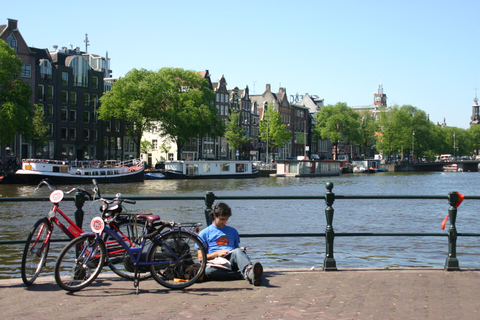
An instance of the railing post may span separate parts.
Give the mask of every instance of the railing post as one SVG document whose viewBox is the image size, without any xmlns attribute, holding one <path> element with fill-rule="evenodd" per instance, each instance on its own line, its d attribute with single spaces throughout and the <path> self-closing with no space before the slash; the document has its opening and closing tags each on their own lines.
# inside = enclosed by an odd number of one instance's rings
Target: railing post
<svg viewBox="0 0 480 320">
<path fill-rule="evenodd" d="M 460 270 L 459 266 L 459 262 L 456 256 L 456 250 L 457 234 L 456 225 L 457 209 L 455 206 L 459 200 L 459 196 L 457 192 L 449 192 L 448 198 L 450 206 L 448 211 L 450 223 L 450 226 L 448 232 L 448 241 L 449 239 L 448 248 L 448 256 L 446 260 L 445 266 L 445 270 L 450 271 L 455 271 Z"/>
<path fill-rule="evenodd" d="M 74 214 L 75 219 L 75 223 L 81 230 L 83 225 L 84 215 L 83 206 L 85 202 L 85 196 L 82 192 L 78 191 L 75 193 L 74 198 L 75 205 L 77 209 Z"/>
<path fill-rule="evenodd" d="M 206 204 L 205 213 L 205 217 L 207 226 L 209 226 L 212 222 L 209 217 L 209 214 L 212 209 L 213 203 L 214 203 L 215 197 L 214 193 L 211 191 L 207 191 L 205 197 L 205 206 Z"/>
<path fill-rule="evenodd" d="M 325 195 L 325 201 L 327 206 L 325 210 L 327 225 L 325 233 L 326 233 L 326 256 L 324 262 L 323 271 L 335 271 L 337 270 L 336 266 L 336 262 L 334 258 L 334 231 L 332 226 L 334 213 L 334 209 L 332 207 L 333 203 L 335 199 L 335 195 L 332 191 L 334 186 L 332 182 L 327 182 L 325 186 L 328 191 Z"/>
</svg>

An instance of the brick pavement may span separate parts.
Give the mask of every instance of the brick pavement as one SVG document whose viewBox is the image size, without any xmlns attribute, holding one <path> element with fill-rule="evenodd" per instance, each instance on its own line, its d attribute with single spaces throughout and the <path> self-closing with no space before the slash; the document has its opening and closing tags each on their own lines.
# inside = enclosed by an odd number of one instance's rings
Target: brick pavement
<svg viewBox="0 0 480 320">
<path fill-rule="evenodd" d="M 60 289 L 50 277 L 39 278 L 34 285 L 26 288 L 20 279 L 0 280 L 0 319 L 137 319 L 149 317 L 155 319 L 365 319 L 480 319 L 480 270 L 464 270 L 452 273 L 437 269 L 396 269 L 390 270 L 368 269 L 352 269 L 333 272 L 298 270 L 267 270 L 261 287 L 253 287 L 245 281 L 211 282 L 198 283 L 184 290 L 177 291 L 163 288 L 153 280 L 140 282 L 140 294 L 136 295 L 132 282 L 123 280 L 113 275 L 102 274 L 98 280 L 84 290 L 72 294 Z"/>
</svg>

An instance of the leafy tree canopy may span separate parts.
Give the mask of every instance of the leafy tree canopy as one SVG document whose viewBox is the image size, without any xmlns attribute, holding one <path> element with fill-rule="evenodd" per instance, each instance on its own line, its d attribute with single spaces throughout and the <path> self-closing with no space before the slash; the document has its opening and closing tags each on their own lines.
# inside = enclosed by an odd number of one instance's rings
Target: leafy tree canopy
<svg viewBox="0 0 480 320">
<path fill-rule="evenodd" d="M 32 131 L 31 121 L 33 114 L 33 107 L 30 101 L 32 93 L 30 85 L 19 78 L 22 66 L 22 62 L 20 58 L 16 56 L 13 49 L 4 41 L 0 39 L 0 118 L 2 121 L 0 128 L 0 145 L 5 145 L 13 142 L 16 134 L 23 134 L 26 140 L 30 140 Z"/>
<path fill-rule="evenodd" d="M 269 103 L 266 110 L 264 110 L 264 116 L 259 125 L 259 138 L 263 141 L 268 142 L 268 148 L 273 148 L 287 144 L 288 142 L 292 140 L 292 133 L 288 131 L 285 125 L 282 121 L 282 117 L 278 110 L 274 109 L 273 103 Z"/>
<path fill-rule="evenodd" d="M 224 126 L 217 116 L 217 110 L 214 104 L 214 93 L 209 87 L 207 81 L 196 72 L 177 68 L 164 68 L 158 71 L 139 70 L 133 69 L 123 78 L 114 83 L 111 91 L 106 93 L 101 99 L 101 106 L 99 110 L 101 120 L 108 120 L 112 118 L 122 119 L 130 124 L 127 128 L 127 132 L 137 145 L 137 152 L 140 152 L 140 140 L 143 133 L 155 122 L 159 121 L 161 134 L 168 137 L 177 144 L 179 152 L 186 141 L 190 138 L 210 134 L 215 136 L 223 135 Z"/>
<path fill-rule="evenodd" d="M 232 111 L 229 116 L 229 121 L 226 128 L 225 137 L 227 138 L 227 142 L 231 150 L 238 150 L 247 143 L 250 139 L 247 137 L 245 129 L 241 127 L 239 122 L 240 112 L 236 111 Z"/>
</svg>

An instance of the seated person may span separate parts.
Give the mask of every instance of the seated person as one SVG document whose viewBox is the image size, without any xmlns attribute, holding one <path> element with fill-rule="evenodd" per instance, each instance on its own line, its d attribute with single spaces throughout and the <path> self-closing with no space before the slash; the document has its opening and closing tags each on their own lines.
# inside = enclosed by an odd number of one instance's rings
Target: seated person
<svg viewBox="0 0 480 320">
<path fill-rule="evenodd" d="M 259 262 L 252 263 L 246 253 L 244 248 L 239 247 L 240 240 L 238 232 L 235 228 L 225 225 L 232 214 L 231 209 L 226 203 L 218 203 L 210 213 L 210 217 L 212 224 L 200 232 L 199 236 L 205 244 L 207 255 L 207 264 L 205 272 L 207 280 L 231 280 L 244 279 L 256 286 L 260 285 L 262 281 L 263 267 Z"/>
</svg>

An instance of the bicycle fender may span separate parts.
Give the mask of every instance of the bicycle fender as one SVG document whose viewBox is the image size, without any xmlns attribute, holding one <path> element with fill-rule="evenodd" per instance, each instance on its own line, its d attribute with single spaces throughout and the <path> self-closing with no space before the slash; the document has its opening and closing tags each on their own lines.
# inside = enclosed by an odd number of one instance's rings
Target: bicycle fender
<svg viewBox="0 0 480 320">
<path fill-rule="evenodd" d="M 85 232 L 80 234 L 82 235 L 80 236 L 95 236 L 95 233 L 93 232 Z"/>
</svg>

